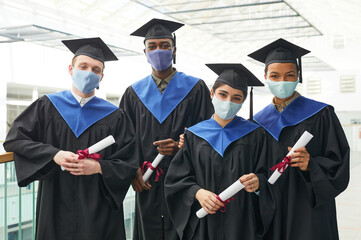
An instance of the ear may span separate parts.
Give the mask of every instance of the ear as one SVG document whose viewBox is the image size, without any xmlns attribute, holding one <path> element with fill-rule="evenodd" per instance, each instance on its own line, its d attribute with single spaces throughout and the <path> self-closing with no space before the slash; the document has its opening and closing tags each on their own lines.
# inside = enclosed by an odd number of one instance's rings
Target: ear
<svg viewBox="0 0 361 240">
<path fill-rule="evenodd" d="M 68 67 L 68 71 L 71 76 L 73 75 L 73 69 L 72 65 L 69 65 Z"/>
<path fill-rule="evenodd" d="M 101 82 L 104 76 L 104 72 L 101 77 L 99 82 Z"/>
<path fill-rule="evenodd" d="M 144 54 L 146 55 L 146 49 L 143 49 Z"/>
<path fill-rule="evenodd" d="M 214 94 L 213 89 L 213 87 L 210 91 L 211 100 L 212 99 L 213 99 Z"/>
<path fill-rule="evenodd" d="M 267 79 L 267 75 L 265 73 L 264 75 L 265 81 Z"/>
</svg>

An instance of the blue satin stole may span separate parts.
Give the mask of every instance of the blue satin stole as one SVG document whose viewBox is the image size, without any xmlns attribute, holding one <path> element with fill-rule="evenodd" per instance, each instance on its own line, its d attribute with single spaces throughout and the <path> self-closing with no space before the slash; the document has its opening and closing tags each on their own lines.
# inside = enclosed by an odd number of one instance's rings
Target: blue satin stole
<svg viewBox="0 0 361 240">
<path fill-rule="evenodd" d="M 223 157 L 225 151 L 230 144 L 235 141 L 243 137 L 253 131 L 259 127 L 258 125 L 251 122 L 240 117 L 236 116 L 232 121 L 227 124 L 224 128 L 217 123 L 213 118 L 203 121 L 187 129 L 189 131 L 201 138 L 207 141 L 212 147 L 216 151 Z"/>
<path fill-rule="evenodd" d="M 165 89 L 162 95 L 155 83 L 151 75 L 133 84 L 132 83 L 132 87 L 139 98 L 145 106 L 153 115 L 157 119 L 159 123 L 162 123 L 195 86 L 199 79 L 185 74 L 181 72 L 177 72 L 173 77 Z"/>
<path fill-rule="evenodd" d="M 104 118 L 119 108 L 105 100 L 95 97 L 90 100 L 82 107 L 80 105 L 78 101 L 74 97 L 70 91 L 63 91 L 46 95 L 63 118 L 73 132 L 77 138 L 87 129 L 95 123 L 100 120 Z"/>
<path fill-rule="evenodd" d="M 255 115 L 253 119 L 261 126 L 267 131 L 278 141 L 281 132 L 283 128 L 296 125 L 301 122 L 309 118 L 317 113 L 327 106 L 327 104 L 310 99 L 300 96 L 291 102 L 281 113 L 277 110 L 273 104 L 270 104 L 262 110 Z"/>
</svg>

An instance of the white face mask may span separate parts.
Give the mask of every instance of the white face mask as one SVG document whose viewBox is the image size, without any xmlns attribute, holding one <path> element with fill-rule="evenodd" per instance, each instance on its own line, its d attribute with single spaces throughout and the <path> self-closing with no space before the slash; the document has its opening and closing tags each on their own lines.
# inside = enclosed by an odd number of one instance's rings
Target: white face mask
<svg viewBox="0 0 361 240">
<path fill-rule="evenodd" d="M 288 81 L 274 81 L 267 79 L 266 78 L 266 83 L 267 83 L 269 88 L 273 95 L 281 99 L 282 99 L 286 98 L 292 95 L 296 88 L 298 83 L 299 83 L 299 80 L 295 81 L 296 82 Z"/>
<path fill-rule="evenodd" d="M 219 117 L 225 120 L 228 120 L 234 118 L 239 110 L 241 109 L 243 103 L 239 103 L 239 104 L 231 102 L 232 101 L 224 101 L 220 100 L 214 95 L 214 96 L 212 100 L 213 107 L 214 105 L 215 112 Z"/>
</svg>

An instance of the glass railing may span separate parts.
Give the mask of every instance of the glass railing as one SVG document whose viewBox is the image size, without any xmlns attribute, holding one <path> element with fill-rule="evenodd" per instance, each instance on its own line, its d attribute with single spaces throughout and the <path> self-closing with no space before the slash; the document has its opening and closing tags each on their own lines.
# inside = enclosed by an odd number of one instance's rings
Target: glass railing
<svg viewBox="0 0 361 240">
<path fill-rule="evenodd" d="M 32 183 L 26 187 L 18 187 L 16 178 L 15 167 L 12 153 L 0 153 L 0 240 L 31 240 L 35 239 L 36 200 L 37 196 L 38 182 Z M 135 195 L 134 191 L 130 188 L 123 203 L 124 211 L 125 226 L 127 239 L 132 239 L 133 231 L 134 213 Z"/>
<path fill-rule="evenodd" d="M 17 184 L 13 159 L 13 155 L 10 153 L 4 153 L 0 155 L 0 208 L 0 239 L 9 240 L 30 240 L 35 239 L 35 213 L 36 205 L 35 207 L 37 193 L 36 191 L 38 182 L 34 182 L 26 187 L 19 188 Z"/>
</svg>

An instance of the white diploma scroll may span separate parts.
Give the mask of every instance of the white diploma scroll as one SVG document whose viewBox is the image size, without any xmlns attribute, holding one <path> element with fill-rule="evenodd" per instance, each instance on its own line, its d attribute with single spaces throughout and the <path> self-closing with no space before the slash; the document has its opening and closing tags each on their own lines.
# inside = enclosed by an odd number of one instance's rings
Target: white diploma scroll
<svg viewBox="0 0 361 240">
<path fill-rule="evenodd" d="M 109 136 L 98 142 L 88 148 L 89 155 L 90 154 L 96 153 L 115 143 L 115 140 L 113 136 L 111 135 L 109 135 Z M 64 172 L 65 169 L 62 165 L 61 168 Z"/>
<path fill-rule="evenodd" d="M 162 160 L 163 159 L 165 155 L 160 154 L 159 153 L 151 164 L 153 168 L 154 169 L 155 169 Z M 144 182 L 148 181 L 149 178 L 152 174 L 154 170 L 153 171 L 150 167 L 149 167 L 146 172 L 145 172 L 143 176 L 143 180 Z"/>
<path fill-rule="evenodd" d="M 295 144 L 286 157 L 287 157 L 294 153 L 295 150 L 302 147 L 305 147 L 308 143 L 313 137 L 313 135 L 306 131 L 303 134 Z M 281 175 L 283 173 L 280 173 L 278 169 L 276 169 L 268 180 L 268 181 L 270 184 L 274 184 Z M 286 164 L 285 169 L 289 166 L 287 165 Z"/>
<path fill-rule="evenodd" d="M 245 187 L 238 179 L 238 180 L 231 185 L 221 193 L 219 194 L 219 198 L 223 201 L 225 201 L 233 196 Z M 202 218 L 206 216 L 208 214 L 204 208 L 200 208 L 196 213 L 196 214 L 198 218 Z"/>
</svg>

